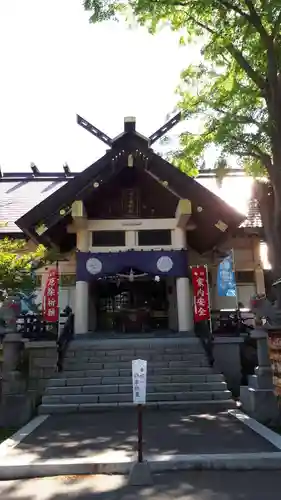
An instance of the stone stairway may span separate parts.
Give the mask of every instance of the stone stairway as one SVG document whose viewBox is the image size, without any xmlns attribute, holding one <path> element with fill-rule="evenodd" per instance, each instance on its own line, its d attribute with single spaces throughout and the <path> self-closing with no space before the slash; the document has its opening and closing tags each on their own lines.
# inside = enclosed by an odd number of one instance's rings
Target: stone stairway
<svg viewBox="0 0 281 500">
<path fill-rule="evenodd" d="M 48 414 L 98 411 L 132 407 L 132 384 L 131 363 L 133 359 L 145 359 L 148 363 L 147 392 L 147 407 L 172 409 L 183 408 L 193 411 L 204 411 L 208 412 L 224 410 L 235 406 L 222 375 L 217 373 L 210 367 L 201 343 L 197 338 L 171 338 L 140 339 L 74 340 L 69 346 L 64 363 L 64 372 L 49 380 L 41 403 L 39 414 Z"/>
</svg>

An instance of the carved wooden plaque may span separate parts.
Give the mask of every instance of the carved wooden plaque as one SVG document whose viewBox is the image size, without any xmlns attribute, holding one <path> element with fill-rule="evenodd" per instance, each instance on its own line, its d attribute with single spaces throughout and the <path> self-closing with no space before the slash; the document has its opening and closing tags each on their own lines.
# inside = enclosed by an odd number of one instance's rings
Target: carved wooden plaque
<svg viewBox="0 0 281 500">
<path fill-rule="evenodd" d="M 138 189 L 130 188 L 131 189 L 126 189 L 122 190 L 122 209 L 123 217 L 129 217 L 133 218 L 141 216 L 140 215 L 140 206 L 139 193 Z"/>
</svg>

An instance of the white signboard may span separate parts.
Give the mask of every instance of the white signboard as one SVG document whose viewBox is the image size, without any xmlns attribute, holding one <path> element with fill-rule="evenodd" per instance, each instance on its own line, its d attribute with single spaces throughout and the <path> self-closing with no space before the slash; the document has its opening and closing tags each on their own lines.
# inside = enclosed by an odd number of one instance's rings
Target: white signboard
<svg viewBox="0 0 281 500">
<path fill-rule="evenodd" d="M 132 372 L 133 394 L 133 403 L 137 405 L 146 403 L 146 391 L 147 369 L 147 361 L 145 360 L 138 359 L 132 361 Z"/>
</svg>

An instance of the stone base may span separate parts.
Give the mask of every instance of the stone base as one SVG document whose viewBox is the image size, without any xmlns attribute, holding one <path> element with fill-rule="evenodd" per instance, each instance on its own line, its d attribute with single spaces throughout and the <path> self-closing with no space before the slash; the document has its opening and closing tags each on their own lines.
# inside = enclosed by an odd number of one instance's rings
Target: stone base
<svg viewBox="0 0 281 500">
<path fill-rule="evenodd" d="M 21 427 L 29 421 L 32 416 L 34 409 L 34 405 L 32 399 L 27 396 L 27 393 L 22 395 L 13 395 L 5 396 L 2 401 L 0 405 L 0 426 L 4 427 L 13 428 Z"/>
<path fill-rule="evenodd" d="M 249 387 L 252 387 L 258 389 L 266 389 L 274 391 L 273 380 L 272 372 L 271 367 L 264 369 L 256 366 L 255 371 L 255 375 L 250 376 L 249 379 Z"/>
<path fill-rule="evenodd" d="M 21 373 L 18 371 L 11 371 L 7 373 L 3 372 L 2 385 L 2 394 L 4 398 L 7 395 L 19 395 L 23 394 L 26 390 L 26 382 L 23 378 Z"/>
<path fill-rule="evenodd" d="M 272 389 L 262 389 L 253 387 L 243 386 L 240 389 L 240 400 L 242 404 L 242 410 L 260 422 L 266 424 L 273 424 L 279 421 L 280 417 L 276 398 Z"/>
<path fill-rule="evenodd" d="M 153 479 L 152 477 L 150 468 L 148 463 L 146 462 L 136 462 L 133 466 L 129 476 L 129 484 L 135 486 L 145 486 L 152 485 L 153 483 Z"/>
<path fill-rule="evenodd" d="M 17 333 L 7 333 L 3 340 L 3 366 L 2 368 L 3 372 L 8 372 L 17 370 L 17 366 L 19 362 L 21 352 L 24 346 L 21 334 Z"/>
</svg>

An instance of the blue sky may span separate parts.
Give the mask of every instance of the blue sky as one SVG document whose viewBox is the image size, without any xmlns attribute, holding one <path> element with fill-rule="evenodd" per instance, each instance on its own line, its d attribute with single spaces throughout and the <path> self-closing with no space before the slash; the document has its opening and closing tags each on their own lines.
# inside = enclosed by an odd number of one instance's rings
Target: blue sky
<svg viewBox="0 0 281 500">
<path fill-rule="evenodd" d="M 149 35 L 144 28 L 129 29 L 124 23 L 110 22 L 91 26 L 88 21 L 89 13 L 84 12 L 81 0 L 0 0 L 0 66 L 1 70 L 0 87 L 0 164 L 3 171 L 27 171 L 32 161 L 42 170 L 58 171 L 66 161 L 74 171 L 81 171 L 104 153 L 106 146 L 76 124 L 76 112 L 113 137 L 122 131 L 124 116 L 136 115 L 138 132 L 148 136 L 165 122 L 167 114 L 173 110 L 177 100 L 175 91 L 180 79 L 180 73 L 188 64 L 198 61 L 200 46 L 179 47 L 177 34 L 165 29 L 155 36 Z M 240 180 L 227 179 L 219 192 L 214 181 L 210 188 L 240 210 L 245 212 L 250 190 L 250 182 L 243 183 L 245 194 L 241 192 Z M 171 136 L 177 137 L 181 125 L 174 128 Z M 195 124 L 189 123 L 189 131 L 195 131 Z M 236 197 L 239 191 L 240 195 L 239 204 Z"/>
</svg>

